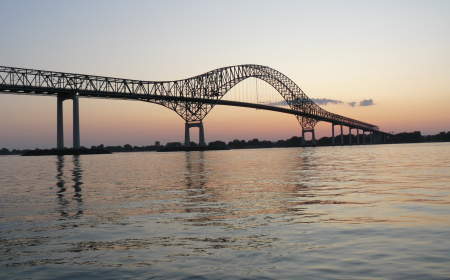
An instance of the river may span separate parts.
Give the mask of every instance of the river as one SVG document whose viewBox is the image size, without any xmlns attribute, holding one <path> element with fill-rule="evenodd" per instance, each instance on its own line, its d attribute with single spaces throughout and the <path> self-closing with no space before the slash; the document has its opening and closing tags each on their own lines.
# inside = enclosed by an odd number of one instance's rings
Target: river
<svg viewBox="0 0 450 280">
<path fill-rule="evenodd" d="M 32 157 L 0 156 L 0 279 L 290 279 L 450 279 L 450 143 L 428 143 L 424 144 L 370 145 L 335 147 L 258 149 L 198 152 L 167 152 L 116 153 L 111 155 L 53 156 Z"/>
</svg>

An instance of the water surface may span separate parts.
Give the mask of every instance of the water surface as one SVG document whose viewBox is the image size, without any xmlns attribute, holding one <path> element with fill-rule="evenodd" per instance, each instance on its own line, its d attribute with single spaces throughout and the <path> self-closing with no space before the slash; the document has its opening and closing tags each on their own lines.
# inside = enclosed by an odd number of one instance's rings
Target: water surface
<svg viewBox="0 0 450 280">
<path fill-rule="evenodd" d="M 450 143 L 430 144 L 378 145 L 331 147 L 160 153 L 119 153 L 108 155 L 22 157 L 0 156 L 0 279 L 78 279 L 82 278 L 109 279 L 417 279 L 450 279 Z"/>
</svg>

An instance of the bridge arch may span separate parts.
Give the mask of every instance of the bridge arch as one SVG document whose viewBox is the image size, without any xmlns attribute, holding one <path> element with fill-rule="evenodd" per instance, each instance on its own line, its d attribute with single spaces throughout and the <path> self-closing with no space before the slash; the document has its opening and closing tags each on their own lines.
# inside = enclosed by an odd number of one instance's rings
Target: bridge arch
<svg viewBox="0 0 450 280">
<path fill-rule="evenodd" d="M 277 70 L 265 66 L 250 64 L 219 68 L 191 78 L 186 79 L 181 81 L 188 86 L 182 89 L 181 96 L 187 96 L 221 100 L 235 85 L 249 78 L 254 78 L 262 80 L 272 86 L 281 96 L 286 102 L 292 110 L 300 111 L 308 114 L 327 113 L 310 99 L 295 82 Z M 178 104 L 175 102 L 161 102 L 157 101 L 156 103 L 172 109 L 187 122 L 201 122 L 212 109 L 216 105 L 197 102 L 188 103 L 184 102 Z M 316 119 L 306 117 L 297 114 L 297 118 L 303 128 L 313 128 L 317 121 Z"/>
</svg>

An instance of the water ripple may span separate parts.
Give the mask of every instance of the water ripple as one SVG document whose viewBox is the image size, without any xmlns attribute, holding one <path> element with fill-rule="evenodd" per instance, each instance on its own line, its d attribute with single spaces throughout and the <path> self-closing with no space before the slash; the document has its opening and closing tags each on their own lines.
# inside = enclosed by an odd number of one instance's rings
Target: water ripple
<svg viewBox="0 0 450 280">
<path fill-rule="evenodd" d="M 0 158 L 0 277 L 4 279 L 71 279 L 87 278 L 106 279 L 168 279 L 375 279 L 449 279 L 450 256 L 450 144 L 443 143 L 395 145 L 276 149 L 244 150 L 180 153 L 129 153 L 105 155 L 24 158 L 8 156 Z"/>
</svg>

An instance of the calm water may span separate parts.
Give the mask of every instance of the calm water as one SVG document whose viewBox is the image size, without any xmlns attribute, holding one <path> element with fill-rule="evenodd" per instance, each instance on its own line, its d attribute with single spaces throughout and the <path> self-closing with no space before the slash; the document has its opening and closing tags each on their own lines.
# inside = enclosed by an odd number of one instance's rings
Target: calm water
<svg viewBox="0 0 450 280">
<path fill-rule="evenodd" d="M 82 278 L 109 279 L 408 279 L 450 279 L 450 143 L 244 150 L 179 153 L 122 153 L 107 155 L 30 157 L 0 156 L 0 279 L 78 279 Z"/>
</svg>

